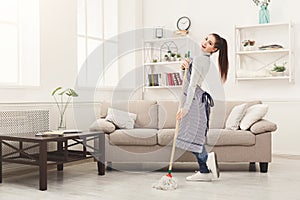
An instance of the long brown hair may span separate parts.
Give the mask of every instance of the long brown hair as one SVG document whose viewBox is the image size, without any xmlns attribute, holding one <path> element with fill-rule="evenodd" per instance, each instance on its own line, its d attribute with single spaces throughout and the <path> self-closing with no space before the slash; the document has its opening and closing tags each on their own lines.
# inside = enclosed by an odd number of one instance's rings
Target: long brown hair
<svg viewBox="0 0 300 200">
<path fill-rule="evenodd" d="M 216 48 L 218 49 L 214 52 L 216 52 L 219 50 L 218 62 L 219 64 L 219 70 L 222 82 L 223 82 L 224 84 L 227 79 L 228 70 L 229 66 L 228 57 L 228 48 L 227 41 L 223 38 L 217 34 L 215 33 L 210 34 L 215 37 L 216 40 L 215 47 Z"/>
</svg>

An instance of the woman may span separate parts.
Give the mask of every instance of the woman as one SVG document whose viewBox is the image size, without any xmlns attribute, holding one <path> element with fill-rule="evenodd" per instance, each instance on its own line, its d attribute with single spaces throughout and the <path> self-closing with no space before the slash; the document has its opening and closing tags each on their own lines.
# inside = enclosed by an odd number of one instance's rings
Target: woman
<svg viewBox="0 0 300 200">
<path fill-rule="evenodd" d="M 210 95 L 201 89 L 201 85 L 210 67 L 210 57 L 214 52 L 219 52 L 218 58 L 220 79 L 223 83 L 227 80 L 228 66 L 228 56 L 227 41 L 217 34 L 213 33 L 207 36 L 201 44 L 202 51 L 200 55 L 194 58 L 192 62 L 188 59 L 181 66 L 184 70 L 188 70 L 184 92 L 185 97 L 182 108 L 177 112 L 177 120 L 181 120 L 179 127 L 177 140 L 176 141 L 176 147 L 186 150 L 191 151 L 196 157 L 199 165 L 200 171 L 193 175 L 186 178 L 187 180 L 202 181 L 211 181 L 212 177 L 217 178 L 219 177 L 219 172 L 215 153 L 213 152 L 208 155 L 205 148 L 206 135 L 208 130 L 210 109 L 213 105 L 213 101 Z"/>
</svg>

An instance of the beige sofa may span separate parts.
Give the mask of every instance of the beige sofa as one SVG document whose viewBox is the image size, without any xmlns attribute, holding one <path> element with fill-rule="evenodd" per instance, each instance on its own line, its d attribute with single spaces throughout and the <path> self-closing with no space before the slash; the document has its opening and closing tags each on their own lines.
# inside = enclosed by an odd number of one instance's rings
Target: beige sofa
<svg viewBox="0 0 300 200">
<path fill-rule="evenodd" d="M 94 130 L 105 130 L 108 132 L 106 136 L 106 159 L 107 163 L 116 162 L 169 162 L 175 127 L 175 118 L 178 107 L 178 102 L 167 100 L 165 101 L 136 100 L 127 102 L 115 102 L 112 104 L 104 102 L 100 104 L 100 118 L 106 118 L 108 107 L 111 107 L 137 114 L 137 117 L 133 129 L 123 129 L 103 127 L 109 125 L 100 123 L 90 128 Z M 234 131 L 225 129 L 225 123 L 228 116 L 234 106 L 244 102 L 215 102 L 215 106 L 212 109 L 210 123 L 210 127 L 207 138 L 207 151 L 212 151 L 216 152 L 219 162 L 245 162 L 250 163 L 250 170 L 255 170 L 255 162 L 259 163 L 261 172 L 268 172 L 268 165 L 271 161 L 271 132 L 276 130 L 276 125 L 264 119 L 261 120 L 252 125 L 250 129 L 245 131 L 241 130 Z M 185 152 L 176 148 L 175 162 L 196 162 L 196 160 L 190 152 Z M 262 103 L 259 101 L 247 102 L 249 106 L 255 104 Z"/>
</svg>

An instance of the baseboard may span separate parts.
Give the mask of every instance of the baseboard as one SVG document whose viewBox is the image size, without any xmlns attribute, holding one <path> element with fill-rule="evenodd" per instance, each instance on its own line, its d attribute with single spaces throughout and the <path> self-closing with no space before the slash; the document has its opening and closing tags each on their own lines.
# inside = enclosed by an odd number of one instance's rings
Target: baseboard
<svg viewBox="0 0 300 200">
<path fill-rule="evenodd" d="M 283 158 L 287 159 L 300 160 L 300 155 L 290 154 L 282 154 L 276 153 L 271 155 L 275 158 Z"/>
</svg>

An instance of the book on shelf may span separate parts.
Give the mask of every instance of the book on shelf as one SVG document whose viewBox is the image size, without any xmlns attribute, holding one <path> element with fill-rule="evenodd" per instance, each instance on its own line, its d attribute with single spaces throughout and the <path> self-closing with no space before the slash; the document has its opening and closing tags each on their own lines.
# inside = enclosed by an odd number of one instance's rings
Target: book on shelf
<svg viewBox="0 0 300 200">
<path fill-rule="evenodd" d="M 148 74 L 148 86 L 175 86 L 182 85 L 182 80 L 179 72 L 175 72 L 171 73 L 162 73 L 164 74 L 158 73 Z"/>
<path fill-rule="evenodd" d="M 173 73 L 167 73 L 168 81 L 168 85 L 171 86 L 175 86 L 182 85 L 182 80 L 179 73 L 177 72 Z"/>
<path fill-rule="evenodd" d="M 159 86 L 159 80 L 161 76 L 161 73 L 160 75 L 158 74 L 148 74 L 148 78 L 149 86 Z"/>
</svg>

